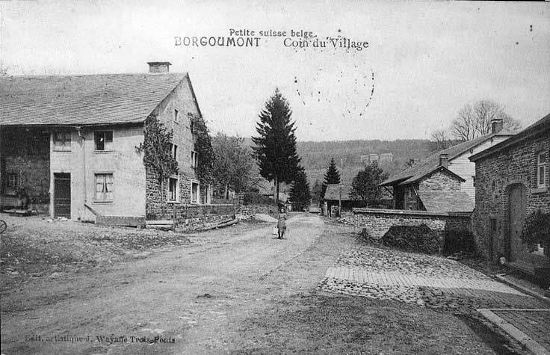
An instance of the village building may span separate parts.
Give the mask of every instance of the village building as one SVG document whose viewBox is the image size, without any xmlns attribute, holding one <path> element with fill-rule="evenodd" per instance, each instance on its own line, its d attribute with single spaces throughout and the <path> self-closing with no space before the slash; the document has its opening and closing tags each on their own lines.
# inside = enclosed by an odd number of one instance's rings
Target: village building
<svg viewBox="0 0 550 355">
<path fill-rule="evenodd" d="M 339 207 L 341 207 L 342 211 L 350 211 L 354 207 L 359 207 L 359 201 L 355 200 L 350 196 L 351 186 L 342 184 L 327 184 L 326 192 L 324 196 L 323 211 L 325 215 L 332 216 L 334 211 L 338 211 Z"/>
<path fill-rule="evenodd" d="M 0 194 L 3 207 L 12 205 L 22 191 L 28 196 L 32 205 L 54 217 L 63 217 L 83 221 L 94 221 L 97 216 L 109 216 L 125 218 L 154 218 L 165 205 L 210 203 L 211 188 L 200 184 L 196 171 L 199 157 L 194 148 L 196 137 L 194 125 L 202 116 L 189 76 L 185 73 L 169 73 L 169 62 L 149 62 L 149 73 L 55 76 L 17 76 L 0 78 Z M 144 140 L 146 120 L 153 116 L 173 132 L 172 155 L 177 159 L 179 172 L 161 185 L 154 172 L 143 164 L 143 152 L 137 149 Z"/>
<path fill-rule="evenodd" d="M 470 157 L 476 168 L 476 184 L 475 211 L 473 217 L 473 229 L 479 249 L 491 260 L 505 260 L 508 265 L 534 274 L 538 267 L 548 262 L 540 245 L 529 246 L 523 243 L 520 237 L 526 216 L 537 210 L 550 213 L 550 114 L 509 139 Z"/>
<path fill-rule="evenodd" d="M 503 121 L 499 119 L 492 122 L 492 133 L 454 146 L 432 154 L 423 161 L 412 166 L 392 176 L 382 183 L 381 186 L 392 189 L 394 209 L 413 210 L 420 210 L 432 212 L 470 212 L 474 209 L 475 188 L 475 165 L 468 158 L 510 137 L 512 134 L 503 130 Z"/>
</svg>

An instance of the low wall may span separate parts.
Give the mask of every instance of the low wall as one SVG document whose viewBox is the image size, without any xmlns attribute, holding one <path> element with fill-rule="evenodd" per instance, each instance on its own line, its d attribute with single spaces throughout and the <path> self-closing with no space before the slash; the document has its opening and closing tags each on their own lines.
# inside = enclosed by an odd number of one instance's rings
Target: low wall
<svg viewBox="0 0 550 355">
<path fill-rule="evenodd" d="M 360 229 L 365 228 L 372 238 L 379 239 L 383 237 L 392 226 L 419 226 L 424 224 L 439 235 L 440 245 L 440 251 L 444 248 L 446 232 L 471 232 L 471 213 L 438 213 L 422 211 L 361 208 L 353 208 L 355 226 Z"/>
<path fill-rule="evenodd" d="M 245 218 L 248 218 L 256 214 L 265 214 L 269 215 L 276 216 L 278 211 L 277 207 L 274 205 L 259 205 L 253 204 L 255 205 L 241 205 L 239 208 L 238 213 L 242 215 L 244 219 Z"/>
</svg>

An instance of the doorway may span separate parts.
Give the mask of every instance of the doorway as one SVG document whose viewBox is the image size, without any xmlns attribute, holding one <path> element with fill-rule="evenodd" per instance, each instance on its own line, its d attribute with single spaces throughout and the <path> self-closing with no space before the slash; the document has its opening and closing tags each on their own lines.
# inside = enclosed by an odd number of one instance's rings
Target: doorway
<svg viewBox="0 0 550 355">
<path fill-rule="evenodd" d="M 522 230 L 526 215 L 526 189 L 524 185 L 520 184 L 516 184 L 511 187 L 509 191 L 509 229 L 508 227 L 509 235 L 510 254 L 509 257 L 510 261 L 515 262 L 519 261 L 528 262 L 529 260 L 529 252 L 526 244 L 524 244 L 521 238 Z"/>
<path fill-rule="evenodd" d="M 60 217 L 71 218 L 71 180 L 70 173 L 54 173 L 54 217 Z"/>
</svg>

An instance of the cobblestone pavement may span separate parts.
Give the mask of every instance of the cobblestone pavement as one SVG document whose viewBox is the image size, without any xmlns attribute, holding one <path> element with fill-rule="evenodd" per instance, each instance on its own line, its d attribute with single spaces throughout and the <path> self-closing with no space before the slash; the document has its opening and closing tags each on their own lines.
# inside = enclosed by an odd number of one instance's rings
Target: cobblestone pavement
<svg viewBox="0 0 550 355">
<path fill-rule="evenodd" d="M 524 294 L 509 286 L 499 282 L 457 261 L 435 256 L 404 252 L 390 249 L 359 245 L 355 249 L 344 254 L 338 259 L 335 265 L 327 270 L 325 277 L 319 286 L 321 290 L 386 300 L 395 300 L 435 308 L 449 309 L 461 313 L 472 313 L 478 308 L 545 308 L 545 304 L 533 297 Z"/>
</svg>

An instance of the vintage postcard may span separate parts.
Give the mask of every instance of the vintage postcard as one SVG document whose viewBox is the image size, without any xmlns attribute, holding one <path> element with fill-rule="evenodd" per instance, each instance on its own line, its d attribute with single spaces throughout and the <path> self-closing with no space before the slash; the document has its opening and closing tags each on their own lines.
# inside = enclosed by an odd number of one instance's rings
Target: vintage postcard
<svg viewBox="0 0 550 355">
<path fill-rule="evenodd" d="M 550 11 L 549 2 L 280 1 L 0 0 L 0 278 L 1 354 L 217 354 L 326 353 L 545 354 L 550 352 Z"/>
</svg>

